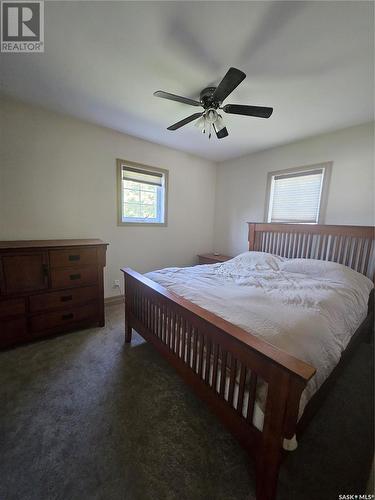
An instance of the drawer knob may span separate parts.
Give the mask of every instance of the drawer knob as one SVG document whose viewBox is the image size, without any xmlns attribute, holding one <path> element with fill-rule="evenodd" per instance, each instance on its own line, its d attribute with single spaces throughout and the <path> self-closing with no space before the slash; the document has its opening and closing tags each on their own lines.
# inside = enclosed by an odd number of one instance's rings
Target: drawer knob
<svg viewBox="0 0 375 500">
<path fill-rule="evenodd" d="M 66 302 L 72 300 L 72 295 L 68 295 L 66 296 L 61 296 L 60 299 L 62 302 Z"/>
<path fill-rule="evenodd" d="M 68 320 L 73 318 L 74 316 L 74 314 L 72 313 L 68 313 L 70 314 L 66 314 L 62 315 L 62 320 Z"/>
<path fill-rule="evenodd" d="M 81 278 L 81 274 L 77 273 L 79 274 L 74 274 L 70 275 L 70 279 L 73 280 L 79 279 Z"/>
<path fill-rule="evenodd" d="M 76 261 L 80 260 L 80 255 L 69 255 L 68 259 L 70 260 L 68 261 Z"/>
</svg>

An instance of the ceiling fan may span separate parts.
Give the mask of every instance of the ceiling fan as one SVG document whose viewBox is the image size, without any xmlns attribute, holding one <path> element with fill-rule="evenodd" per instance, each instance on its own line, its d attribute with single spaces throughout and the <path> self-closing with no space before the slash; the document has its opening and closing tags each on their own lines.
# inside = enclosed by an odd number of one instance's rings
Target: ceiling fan
<svg viewBox="0 0 375 500">
<path fill-rule="evenodd" d="M 228 136 L 228 132 L 222 117 L 217 110 L 222 110 L 226 113 L 266 118 L 270 118 L 274 108 L 269 107 L 251 106 L 247 105 L 229 104 L 222 106 L 223 102 L 246 77 L 245 73 L 238 69 L 231 67 L 217 87 L 208 87 L 203 89 L 200 93 L 200 99 L 199 101 L 162 91 L 153 92 L 155 96 L 175 101 L 194 106 L 200 106 L 204 108 L 203 112 L 195 113 L 176 123 L 168 127 L 168 130 L 173 131 L 197 119 L 196 126 L 211 139 L 211 132 L 213 127 L 218 139 Z"/>
</svg>

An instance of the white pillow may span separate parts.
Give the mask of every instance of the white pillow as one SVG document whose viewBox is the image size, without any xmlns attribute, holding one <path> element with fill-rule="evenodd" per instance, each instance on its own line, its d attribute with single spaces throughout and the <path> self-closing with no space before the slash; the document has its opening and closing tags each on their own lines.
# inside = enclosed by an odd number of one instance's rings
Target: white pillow
<svg viewBox="0 0 375 500">
<path fill-rule="evenodd" d="M 250 271 L 264 271 L 271 270 L 278 271 L 280 265 L 285 259 L 281 257 L 263 252 L 251 251 L 247 251 L 222 264 L 218 270 L 220 272 L 227 274 L 227 273 L 234 274 L 245 274 Z"/>
<path fill-rule="evenodd" d="M 312 276 L 320 276 L 324 277 L 327 273 L 331 273 L 329 274 L 340 272 L 353 271 L 353 270 L 342 264 L 334 262 L 316 259 L 300 258 L 294 259 L 287 259 L 281 264 L 280 269 L 286 272 L 306 274 Z"/>
<path fill-rule="evenodd" d="M 364 292 L 369 294 L 374 285 L 372 281 L 362 274 L 344 265 L 335 262 L 313 259 L 285 259 L 280 265 L 280 271 L 286 272 L 303 274 L 312 277 L 331 280 L 347 284 L 360 289 Z"/>
</svg>

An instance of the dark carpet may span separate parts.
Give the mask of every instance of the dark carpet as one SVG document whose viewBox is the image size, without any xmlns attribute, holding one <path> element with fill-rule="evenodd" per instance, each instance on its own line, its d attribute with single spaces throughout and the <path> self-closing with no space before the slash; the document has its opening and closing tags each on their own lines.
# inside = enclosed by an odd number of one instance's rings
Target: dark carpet
<svg viewBox="0 0 375 500">
<path fill-rule="evenodd" d="M 0 353 L 0 500 L 169 500 L 252 500 L 254 496 L 254 475 L 245 452 L 209 411 L 191 392 L 162 358 L 136 335 L 131 346 L 123 346 L 123 313 L 121 305 L 107 308 L 107 326 L 65 335 Z M 372 345 L 362 344 L 300 442 L 297 451 L 289 454 L 282 465 L 278 500 L 337 500 L 339 494 L 364 493 L 373 453 L 373 378 Z"/>
</svg>

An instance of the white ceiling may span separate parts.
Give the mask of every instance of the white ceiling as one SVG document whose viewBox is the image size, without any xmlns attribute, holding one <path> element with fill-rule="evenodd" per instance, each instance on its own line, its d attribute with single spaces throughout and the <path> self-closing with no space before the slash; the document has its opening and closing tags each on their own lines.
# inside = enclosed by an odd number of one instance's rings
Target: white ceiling
<svg viewBox="0 0 375 500">
<path fill-rule="evenodd" d="M 228 159 L 302 138 L 372 120 L 374 111 L 373 94 L 373 34 L 374 22 L 372 2 L 286 2 L 282 1 L 270 2 L 45 2 L 45 54 L 1 54 L 0 86 L 5 94 L 139 137 L 217 161 Z M 269 120 L 231 115 L 224 116 L 230 136 L 219 141 L 215 138 L 210 141 L 191 124 L 174 132 L 167 131 L 165 127 L 195 112 L 197 108 L 153 97 L 154 90 L 164 90 L 197 99 L 202 88 L 219 82 L 231 65 L 247 73 L 247 78 L 225 102 L 272 106 L 275 112 Z"/>
</svg>

